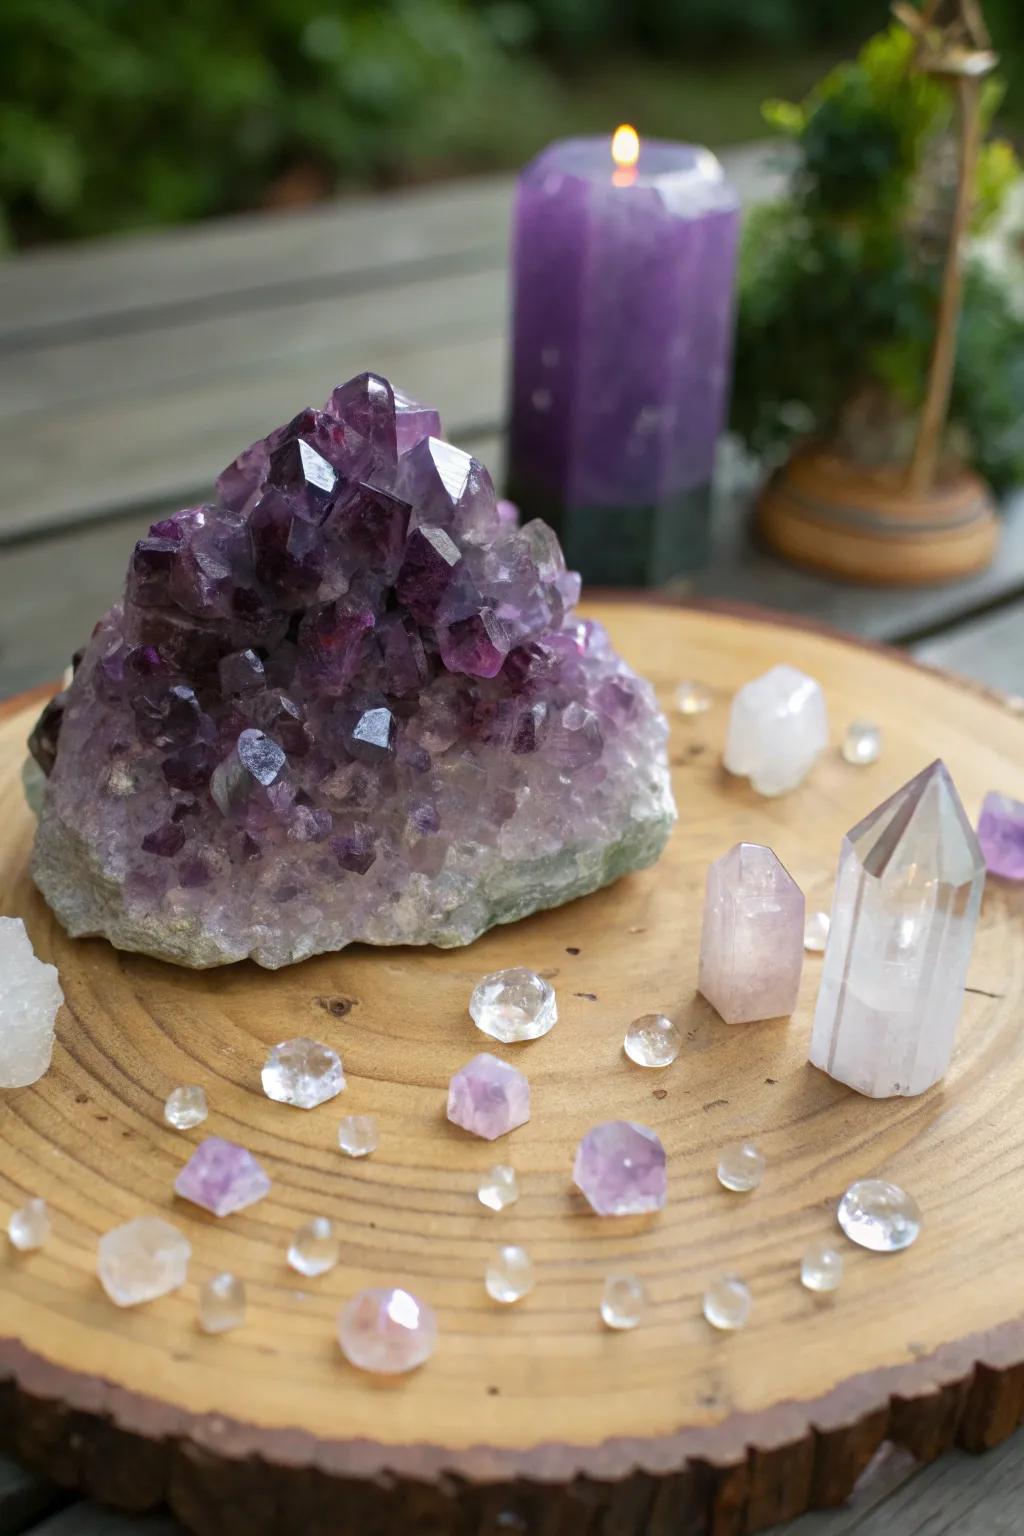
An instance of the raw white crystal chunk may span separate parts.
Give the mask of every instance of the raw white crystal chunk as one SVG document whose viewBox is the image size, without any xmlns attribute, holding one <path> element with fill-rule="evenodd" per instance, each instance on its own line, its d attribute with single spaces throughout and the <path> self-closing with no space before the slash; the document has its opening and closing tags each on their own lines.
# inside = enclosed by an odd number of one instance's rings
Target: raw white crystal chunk
<svg viewBox="0 0 1024 1536">
<path fill-rule="evenodd" d="M 818 682 L 790 665 L 779 665 L 742 687 L 733 698 L 723 763 L 729 772 L 749 779 L 753 789 L 765 796 L 778 796 L 798 787 L 828 743 L 828 722 L 824 696 Z"/>
<path fill-rule="evenodd" d="M 22 919 L 0 916 L 0 1088 L 24 1087 L 38 1081 L 48 1069 L 52 1055 L 56 1015 L 64 1000 L 56 968 L 36 958 Z"/>
<path fill-rule="evenodd" d="M 186 1280 L 191 1247 L 184 1235 L 171 1224 L 158 1217 L 141 1217 L 106 1232 L 99 1240 L 97 1266 L 99 1278 L 108 1295 L 118 1306 L 127 1307 L 145 1303 L 179 1288 Z"/>
<path fill-rule="evenodd" d="M 984 858 L 947 769 L 937 760 L 862 820 L 844 837 L 811 1042 L 810 1062 L 868 1097 L 920 1095 L 944 1075 L 951 1059 L 985 876 Z"/>
</svg>

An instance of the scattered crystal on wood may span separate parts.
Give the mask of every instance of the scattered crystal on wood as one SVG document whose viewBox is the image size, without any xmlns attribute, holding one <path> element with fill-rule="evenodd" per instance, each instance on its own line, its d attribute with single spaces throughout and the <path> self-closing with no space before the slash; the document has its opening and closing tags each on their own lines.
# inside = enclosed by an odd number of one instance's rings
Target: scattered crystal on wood
<svg viewBox="0 0 1024 1536">
<path fill-rule="evenodd" d="M 870 1097 L 908 1096 L 924 1092 L 944 1075 L 951 1060 L 985 877 L 985 862 L 945 764 L 935 761 L 858 823 L 843 839 L 830 926 L 812 1032 L 810 1061 L 839 1081 Z"/>
<path fill-rule="evenodd" d="M 977 836 L 989 872 L 1002 878 L 1015 881 L 1024 881 L 1024 803 L 1002 794 L 989 791 L 983 801 L 977 828 Z"/>
<path fill-rule="evenodd" d="M 810 953 L 820 954 L 825 952 L 830 926 L 830 914 L 823 911 L 814 911 L 807 916 L 804 932 L 804 950 Z"/>
<path fill-rule="evenodd" d="M 717 1167 L 717 1177 L 720 1184 L 726 1189 L 733 1192 L 751 1192 L 762 1183 L 766 1165 L 764 1156 L 752 1142 L 745 1141 L 727 1146 L 720 1155 Z"/>
<path fill-rule="evenodd" d="M 320 1042 L 303 1037 L 281 1041 L 269 1053 L 261 1075 L 263 1091 L 271 1100 L 309 1110 L 332 1099 L 345 1089 L 345 1080 L 341 1059 L 336 1051 Z"/>
<path fill-rule="evenodd" d="M 862 1247 L 876 1252 L 898 1252 L 908 1247 L 916 1240 L 921 1228 L 921 1212 L 916 1200 L 898 1185 L 882 1179 L 866 1179 L 854 1183 L 847 1189 L 839 1203 L 837 1215 L 840 1226 L 850 1240 Z"/>
<path fill-rule="evenodd" d="M 369 1373 L 390 1375 L 401 1374 L 422 1366 L 434 1351 L 438 1333 L 436 1315 L 431 1307 L 408 1291 L 397 1287 L 367 1289 L 359 1292 L 345 1304 L 338 1317 L 338 1337 L 341 1350 L 352 1365 Z"/>
<path fill-rule="evenodd" d="M 347 1115 L 340 1120 L 338 1132 L 338 1146 L 345 1154 L 353 1158 L 362 1158 L 370 1155 L 377 1150 L 379 1138 L 377 1122 L 372 1115 Z"/>
<path fill-rule="evenodd" d="M 298 1272 L 308 1277 L 315 1277 L 327 1272 L 337 1265 L 340 1255 L 340 1243 L 330 1219 L 318 1216 L 303 1224 L 295 1233 L 289 1246 L 287 1257 L 289 1265 Z"/>
<path fill-rule="evenodd" d="M 206 1209 L 216 1216 L 225 1217 L 248 1207 L 266 1196 L 271 1187 L 271 1181 L 255 1157 L 245 1148 L 218 1137 L 209 1137 L 202 1141 L 176 1178 L 174 1188 L 179 1196 Z"/>
<path fill-rule="evenodd" d="M 780 665 L 744 686 L 733 696 L 724 759 L 727 771 L 748 779 L 756 792 L 772 798 L 797 788 L 828 744 L 828 722 L 824 697 L 818 682 L 789 665 Z"/>
<path fill-rule="evenodd" d="M 721 1331 L 732 1331 L 742 1329 L 748 1321 L 752 1310 L 752 1299 L 750 1291 L 746 1284 L 736 1276 L 722 1276 L 711 1282 L 704 1293 L 703 1302 L 703 1314 L 708 1323 Z"/>
<path fill-rule="evenodd" d="M 628 1058 L 637 1065 L 647 1068 L 663 1068 L 675 1061 L 681 1049 L 682 1035 L 678 1027 L 668 1017 L 658 1014 L 645 1014 L 634 1020 L 628 1028 L 624 1041 L 624 1049 Z"/>
<path fill-rule="evenodd" d="M 819 1242 L 810 1246 L 801 1257 L 800 1276 L 802 1285 L 812 1292 L 822 1294 L 834 1292 L 841 1284 L 844 1267 L 843 1257 L 830 1244 Z"/>
<path fill-rule="evenodd" d="M 710 866 L 707 877 L 697 987 L 727 1023 L 743 1023 L 789 1015 L 796 1006 L 803 963 L 805 910 L 803 894 L 771 849 L 756 844 L 740 843 Z"/>
<path fill-rule="evenodd" d="M 481 1177 L 477 1191 L 479 1202 L 492 1211 L 500 1212 L 518 1200 L 519 1196 L 518 1180 L 514 1169 L 507 1165 L 495 1165 Z"/>
<path fill-rule="evenodd" d="M 129 1307 L 152 1301 L 181 1287 L 187 1279 L 191 1245 L 180 1231 L 161 1217 L 140 1217 L 112 1229 L 99 1238 L 97 1253 L 97 1269 L 99 1278 L 110 1299 L 118 1306 Z"/>
<path fill-rule="evenodd" d="M 209 1334 L 217 1334 L 237 1329 L 245 1323 L 247 1303 L 245 1283 L 241 1278 L 229 1272 L 222 1272 L 208 1279 L 200 1289 L 198 1309 L 198 1320 L 203 1331 Z"/>
<path fill-rule="evenodd" d="M 663 1208 L 667 1195 L 667 1160 L 663 1145 L 654 1131 L 634 1122 L 619 1120 L 602 1123 L 592 1128 L 581 1140 L 576 1151 L 573 1173 L 574 1182 L 597 1214 L 603 1216 L 647 1214 Z"/>
<path fill-rule="evenodd" d="M 676 708 L 681 715 L 692 717 L 707 712 L 713 706 L 713 694 L 703 683 L 688 679 L 678 683 L 675 695 Z"/>
<path fill-rule="evenodd" d="M 485 1269 L 485 1288 L 491 1299 L 502 1304 L 512 1304 L 524 1298 L 533 1290 L 535 1282 L 533 1263 L 525 1249 L 516 1245 L 506 1245 L 499 1248 L 492 1256 Z"/>
<path fill-rule="evenodd" d="M 848 726 L 844 734 L 841 750 L 844 760 L 853 765 L 863 766 L 872 764 L 878 760 L 881 750 L 881 732 L 877 725 L 864 721 L 855 721 Z"/>
<path fill-rule="evenodd" d="M 641 1322 L 648 1305 L 647 1291 L 642 1282 L 633 1275 L 617 1274 L 607 1277 L 604 1284 L 600 1306 L 602 1320 L 608 1328 L 618 1331 L 632 1330 Z"/>
<path fill-rule="evenodd" d="M 181 1130 L 190 1129 L 204 1122 L 208 1116 L 208 1105 L 204 1089 L 197 1085 L 184 1085 L 172 1090 L 164 1105 L 164 1117 L 166 1122 L 175 1128 Z"/>
<path fill-rule="evenodd" d="M 55 1036 L 55 1020 L 64 999 L 56 968 L 36 957 L 23 922 L 20 918 L 0 917 L 0 1088 L 16 1088 L 31 1085 L 40 1079 L 50 1066 Z"/>
<path fill-rule="evenodd" d="M 40 1198 L 32 1198 L 21 1208 L 13 1212 L 9 1219 L 7 1229 L 10 1242 L 18 1250 L 24 1252 L 35 1250 L 44 1246 L 51 1236 L 52 1226 L 46 1202 Z"/>
<path fill-rule="evenodd" d="M 474 1022 L 482 1032 L 503 1043 L 516 1043 L 540 1038 L 552 1029 L 557 1020 L 557 1004 L 554 990 L 550 983 L 533 971 L 522 967 L 514 967 L 487 975 L 476 985 L 470 998 L 469 1011 Z"/>
<path fill-rule="evenodd" d="M 453 1076 L 449 1084 L 447 1116 L 451 1122 L 484 1139 L 493 1140 L 526 1123 L 530 1117 L 530 1085 L 523 1073 L 489 1053 L 481 1053 Z"/>
</svg>

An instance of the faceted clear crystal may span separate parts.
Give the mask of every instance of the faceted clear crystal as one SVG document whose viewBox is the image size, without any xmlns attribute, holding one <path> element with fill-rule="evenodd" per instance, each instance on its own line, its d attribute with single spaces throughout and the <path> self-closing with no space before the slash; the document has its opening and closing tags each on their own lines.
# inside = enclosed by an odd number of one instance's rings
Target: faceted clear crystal
<svg viewBox="0 0 1024 1536">
<path fill-rule="evenodd" d="M 852 1184 L 841 1198 L 837 1213 L 839 1224 L 850 1240 L 867 1249 L 878 1252 L 897 1252 L 909 1247 L 919 1235 L 922 1220 L 920 1209 L 915 1199 L 899 1186 L 881 1179 L 865 1179 Z"/>
<path fill-rule="evenodd" d="M 450 1121 L 475 1135 L 491 1141 L 526 1123 L 530 1117 L 530 1086 L 524 1074 L 489 1053 L 481 1053 L 452 1077 L 449 1085 L 447 1116 Z"/>
<path fill-rule="evenodd" d="M 338 1340 L 343 1353 L 350 1363 L 359 1369 L 376 1374 L 400 1374 L 419 1367 L 430 1357 L 436 1345 L 438 1329 L 434 1311 L 429 1305 L 401 1287 L 365 1289 L 351 1298 L 341 1310 L 338 1320 Z"/>
<path fill-rule="evenodd" d="M 469 1011 L 474 1022 L 482 1032 L 503 1043 L 514 1043 L 536 1039 L 548 1033 L 557 1021 L 557 1007 L 555 993 L 550 983 L 531 970 L 521 967 L 515 967 L 487 975 L 478 982 L 470 998 Z"/>
<path fill-rule="evenodd" d="M 640 1280 L 630 1274 L 615 1274 L 605 1280 L 600 1307 L 601 1317 L 608 1328 L 615 1330 L 631 1330 L 639 1324 L 647 1308 L 648 1300 L 646 1288 Z"/>
<path fill-rule="evenodd" d="M 990 791 L 984 798 L 978 824 L 977 835 L 988 870 L 993 874 L 1005 879 L 1017 881 L 1024 881 L 1024 803 L 1002 794 Z"/>
<path fill-rule="evenodd" d="M 192 1128 L 204 1122 L 208 1116 L 208 1105 L 204 1089 L 197 1085 L 184 1085 L 172 1090 L 165 1103 L 164 1110 L 164 1117 L 167 1123 L 177 1129 L 183 1130 Z"/>
<path fill-rule="evenodd" d="M 801 1282 L 806 1289 L 816 1293 L 827 1293 L 835 1291 L 839 1286 L 843 1277 L 844 1261 L 842 1255 L 826 1242 L 817 1242 L 807 1249 L 801 1259 L 800 1276 Z"/>
<path fill-rule="evenodd" d="M 720 1155 L 717 1168 L 717 1177 L 722 1187 L 734 1192 L 751 1192 L 761 1184 L 765 1170 L 765 1157 L 751 1141 L 745 1141 L 727 1146 Z"/>
<path fill-rule="evenodd" d="M 141 1217 L 110 1230 L 98 1242 L 97 1267 L 99 1278 L 110 1299 L 118 1306 L 126 1307 L 145 1303 L 180 1288 L 186 1281 L 191 1247 L 184 1235 L 171 1224 L 158 1217 Z"/>
<path fill-rule="evenodd" d="M 706 712 L 711 709 L 714 701 L 710 689 L 698 681 L 687 679 L 678 684 L 675 695 L 675 701 L 678 712 L 685 716 L 695 716 Z"/>
<path fill-rule="evenodd" d="M 321 1216 L 312 1219 L 300 1227 L 295 1233 L 290 1244 L 287 1255 L 289 1266 L 307 1277 L 314 1277 L 325 1273 L 334 1268 L 340 1258 L 340 1242 L 329 1219 Z"/>
<path fill-rule="evenodd" d="M 653 1130 L 630 1121 L 612 1121 L 595 1126 L 580 1141 L 575 1156 L 573 1179 L 596 1213 L 603 1216 L 646 1214 L 663 1208 L 667 1194 L 666 1155 L 661 1141 Z"/>
<path fill-rule="evenodd" d="M 728 1024 L 741 1023 L 789 1015 L 796 1006 L 803 963 L 805 911 L 803 894 L 770 848 L 742 842 L 710 866 L 707 877 L 699 965 L 698 989 Z"/>
<path fill-rule="evenodd" d="M 798 787 L 828 744 L 828 722 L 823 692 L 816 681 L 791 666 L 780 665 L 741 688 L 732 701 L 724 759 L 726 770 L 749 779 L 754 790 L 765 796 L 778 796 Z"/>
<path fill-rule="evenodd" d="M 33 1198 L 28 1201 L 25 1206 L 13 1212 L 9 1219 L 7 1231 L 11 1244 L 20 1251 L 31 1251 L 42 1247 L 48 1240 L 51 1234 L 51 1221 L 45 1201 L 39 1198 Z"/>
<path fill-rule="evenodd" d="M 223 1272 L 212 1277 L 203 1284 L 199 1293 L 198 1320 L 203 1331 L 209 1334 L 216 1334 L 236 1329 L 244 1324 L 246 1316 L 246 1290 L 244 1282 L 240 1277 L 228 1272 Z"/>
<path fill-rule="evenodd" d="M 262 1070 L 262 1084 L 265 1095 L 274 1101 L 306 1109 L 311 1109 L 336 1097 L 346 1086 L 340 1057 L 336 1051 L 318 1041 L 302 1037 L 281 1042 L 272 1049 Z"/>
<path fill-rule="evenodd" d="M 881 749 L 881 732 L 877 725 L 864 721 L 855 721 L 848 726 L 844 734 L 841 751 L 844 759 L 849 763 L 856 765 L 868 765 L 878 761 Z"/>
<path fill-rule="evenodd" d="M 338 1143 L 341 1150 L 351 1157 L 360 1158 L 370 1155 L 377 1150 L 379 1140 L 377 1122 L 374 1116 L 366 1115 L 350 1115 L 342 1118 L 339 1124 L 338 1135 Z"/>
<path fill-rule="evenodd" d="M 869 1097 L 921 1094 L 944 1075 L 951 1059 L 984 882 L 986 864 L 945 765 L 936 761 L 856 825 L 843 840 L 827 945 L 812 1032 L 810 1062 Z"/>
<path fill-rule="evenodd" d="M 257 1160 L 247 1149 L 218 1137 L 208 1137 L 202 1141 L 176 1178 L 174 1188 L 179 1196 L 208 1210 L 217 1217 L 224 1217 L 244 1209 L 263 1198 L 270 1191 L 271 1181 Z"/>
<path fill-rule="evenodd" d="M 742 1329 L 749 1319 L 752 1307 L 751 1293 L 745 1283 L 736 1276 L 722 1276 L 711 1282 L 704 1293 L 703 1302 L 703 1314 L 707 1321 L 717 1329 L 728 1331 Z"/>
<path fill-rule="evenodd" d="M 495 1165 L 482 1176 L 478 1186 L 478 1198 L 481 1204 L 494 1211 L 501 1211 L 517 1201 L 519 1197 L 519 1189 L 517 1176 L 513 1168 L 507 1165 Z"/>
<path fill-rule="evenodd" d="M 682 1032 L 668 1017 L 657 1014 L 645 1014 L 634 1020 L 627 1030 L 624 1041 L 624 1050 L 629 1059 L 639 1066 L 650 1068 L 660 1068 L 670 1065 L 678 1056 L 682 1043 Z"/>
<path fill-rule="evenodd" d="M 533 1264 L 526 1250 L 516 1245 L 501 1246 L 492 1256 L 485 1270 L 485 1289 L 492 1300 L 504 1304 L 512 1304 L 522 1299 L 532 1291 L 535 1282 Z"/>
<path fill-rule="evenodd" d="M 0 917 L 0 1088 L 15 1088 L 29 1085 L 39 1080 L 49 1067 L 53 1051 L 55 1019 L 64 1000 L 56 968 L 37 959 L 21 918 Z"/>
<path fill-rule="evenodd" d="M 804 950 L 810 953 L 821 953 L 825 952 L 830 926 L 830 914 L 823 911 L 814 911 L 807 916 L 804 932 Z"/>
</svg>

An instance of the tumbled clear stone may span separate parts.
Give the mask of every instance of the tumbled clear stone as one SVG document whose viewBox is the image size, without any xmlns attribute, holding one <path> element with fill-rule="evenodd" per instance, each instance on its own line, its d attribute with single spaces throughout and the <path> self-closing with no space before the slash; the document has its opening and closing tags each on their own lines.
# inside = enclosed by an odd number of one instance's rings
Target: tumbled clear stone
<svg viewBox="0 0 1024 1536">
<path fill-rule="evenodd" d="M 198 1146 L 175 1180 L 175 1193 L 219 1217 L 231 1215 L 259 1201 L 270 1191 L 271 1181 L 257 1159 L 245 1148 L 219 1137 L 207 1137 Z"/>
<path fill-rule="evenodd" d="M 401 1374 L 419 1367 L 429 1358 L 435 1348 L 438 1330 L 435 1313 L 429 1305 L 402 1288 L 368 1288 L 354 1295 L 341 1310 L 338 1320 L 338 1340 L 343 1353 L 354 1367 L 376 1374 Z"/>
<path fill-rule="evenodd" d="M 481 1204 L 494 1211 L 501 1211 L 519 1199 L 519 1189 L 517 1176 L 513 1168 L 507 1165 L 495 1165 L 482 1176 L 478 1186 L 478 1198 Z"/>
<path fill-rule="evenodd" d="M 746 1141 L 727 1146 L 720 1155 L 716 1176 L 723 1187 L 734 1192 L 749 1192 L 757 1188 L 762 1181 L 766 1165 L 764 1157 L 752 1142 Z"/>
<path fill-rule="evenodd" d="M 531 1292 L 535 1284 L 533 1263 L 525 1249 L 516 1245 L 507 1245 L 499 1248 L 488 1263 L 485 1273 L 485 1289 L 492 1300 L 504 1304 L 512 1304 L 523 1298 Z"/>
<path fill-rule="evenodd" d="M 312 1219 L 303 1225 L 295 1232 L 287 1253 L 288 1262 L 291 1267 L 307 1277 L 314 1277 L 327 1272 L 337 1264 L 340 1254 L 340 1242 L 331 1223 L 327 1218 L 320 1216 Z"/>
<path fill-rule="evenodd" d="M 735 1276 L 723 1276 L 713 1280 L 706 1290 L 703 1299 L 703 1314 L 707 1321 L 717 1329 L 729 1331 L 743 1328 L 749 1319 L 752 1307 L 752 1298 L 749 1289 L 743 1281 Z"/>
<path fill-rule="evenodd" d="M 919 1235 L 922 1220 L 920 1209 L 915 1199 L 899 1186 L 883 1179 L 866 1179 L 854 1183 L 846 1191 L 839 1204 L 837 1215 L 840 1226 L 850 1240 L 867 1249 L 878 1252 L 897 1252 L 909 1247 Z"/>
<path fill-rule="evenodd" d="M 99 1278 L 110 1299 L 118 1306 L 127 1307 L 145 1303 L 180 1288 L 186 1281 L 191 1247 L 184 1235 L 171 1224 L 158 1217 L 140 1217 L 114 1228 L 103 1235 L 98 1242 L 97 1269 Z"/>
<path fill-rule="evenodd" d="M 844 1262 L 842 1255 L 827 1243 L 819 1241 L 807 1249 L 802 1257 L 800 1272 L 801 1282 L 806 1289 L 816 1293 L 826 1293 L 834 1291 L 839 1287 L 843 1276 Z"/>
<path fill-rule="evenodd" d="M 338 1147 L 349 1156 L 355 1158 L 361 1158 L 372 1154 L 378 1147 L 378 1129 L 375 1117 L 368 1115 L 350 1115 L 342 1118 L 339 1124 L 338 1135 Z"/>
<path fill-rule="evenodd" d="M 183 1085 L 173 1090 L 167 1098 L 164 1108 L 164 1117 L 167 1123 L 177 1129 L 183 1130 L 192 1128 L 204 1122 L 208 1116 L 208 1105 L 204 1089 L 197 1085 Z"/>
<path fill-rule="evenodd" d="M 878 761 L 881 749 L 881 732 L 877 725 L 864 721 L 855 721 L 848 726 L 844 734 L 841 748 L 842 756 L 848 763 L 856 765 L 868 765 Z"/>
<path fill-rule="evenodd" d="M 815 911 L 808 915 L 804 931 L 804 950 L 811 953 L 823 953 L 826 948 L 830 925 L 830 914 L 823 911 Z"/>
<path fill-rule="evenodd" d="M 653 1130 L 630 1121 L 610 1121 L 593 1127 L 582 1139 L 577 1147 L 573 1172 L 574 1182 L 598 1215 L 607 1216 L 646 1214 L 663 1208 L 667 1195 L 666 1155 L 662 1143 Z"/>
<path fill-rule="evenodd" d="M 478 982 L 471 995 L 469 1009 L 473 1021 L 482 1032 L 505 1044 L 537 1039 L 549 1032 L 557 1020 L 557 1004 L 554 990 L 550 984 L 535 972 L 522 967 L 514 967 L 487 975 Z"/>
<path fill-rule="evenodd" d="M 770 848 L 746 842 L 738 844 L 708 867 L 699 959 L 698 989 L 728 1024 L 740 1024 L 792 1014 L 796 1005 L 802 971 L 805 910 L 803 893 Z"/>
<path fill-rule="evenodd" d="M 261 1073 L 263 1090 L 267 1097 L 277 1102 L 310 1109 L 334 1098 L 346 1087 L 341 1060 L 337 1052 L 320 1042 L 301 1037 L 280 1042 L 271 1051 Z"/>
<path fill-rule="evenodd" d="M 529 1084 L 524 1074 L 489 1053 L 480 1053 L 450 1079 L 446 1116 L 451 1122 L 484 1139 L 493 1140 L 527 1122 L 530 1117 L 530 1093 Z"/>
<path fill-rule="evenodd" d="M 828 722 L 823 692 L 816 681 L 792 666 L 780 665 L 742 687 L 733 698 L 723 763 L 729 772 L 749 779 L 754 790 L 765 796 L 778 796 L 798 787 L 828 743 Z"/>
<path fill-rule="evenodd" d="M 670 1065 L 678 1056 L 682 1043 L 682 1034 L 678 1027 L 667 1017 L 659 1014 L 645 1014 L 634 1020 L 627 1031 L 624 1041 L 624 1050 L 629 1059 L 639 1066 L 650 1068 L 660 1068 Z"/>
<path fill-rule="evenodd" d="M 694 716 L 707 712 L 713 706 L 713 696 L 710 689 L 698 681 L 688 679 L 681 682 L 676 689 L 675 700 L 677 711 L 686 717 Z"/>
<path fill-rule="evenodd" d="M 9 1219 L 7 1231 L 11 1244 L 20 1251 L 31 1251 L 42 1247 L 49 1239 L 52 1230 L 50 1217 L 45 1201 L 40 1198 L 32 1198 L 24 1206 L 12 1213 Z"/>
<path fill-rule="evenodd" d="M 229 1272 L 222 1272 L 205 1281 L 199 1293 L 198 1318 L 201 1329 L 208 1334 L 216 1334 L 236 1329 L 244 1324 L 246 1316 L 246 1288 L 243 1279 Z"/>
<path fill-rule="evenodd" d="M 642 1282 L 633 1275 L 618 1274 L 610 1276 L 605 1280 L 600 1307 L 601 1317 L 607 1327 L 614 1330 L 629 1330 L 635 1328 L 641 1321 L 648 1304 L 647 1291 Z"/>
<path fill-rule="evenodd" d="M 38 960 L 21 918 L 0 917 L 0 975 L 3 979 L 0 989 L 0 1089 L 27 1086 L 38 1081 L 49 1068 L 53 1051 L 55 1019 L 64 999 L 55 966 Z"/>
</svg>

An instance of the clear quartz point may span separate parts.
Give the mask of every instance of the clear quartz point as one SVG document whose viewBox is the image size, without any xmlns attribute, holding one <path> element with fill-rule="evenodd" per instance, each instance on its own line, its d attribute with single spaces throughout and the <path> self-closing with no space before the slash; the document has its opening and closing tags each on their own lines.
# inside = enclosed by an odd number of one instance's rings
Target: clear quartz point
<svg viewBox="0 0 1024 1536">
<path fill-rule="evenodd" d="M 164 1119 L 170 1125 L 179 1130 L 191 1129 L 205 1121 L 209 1115 L 205 1090 L 199 1085 L 183 1085 L 172 1090 L 164 1104 Z"/>
</svg>

